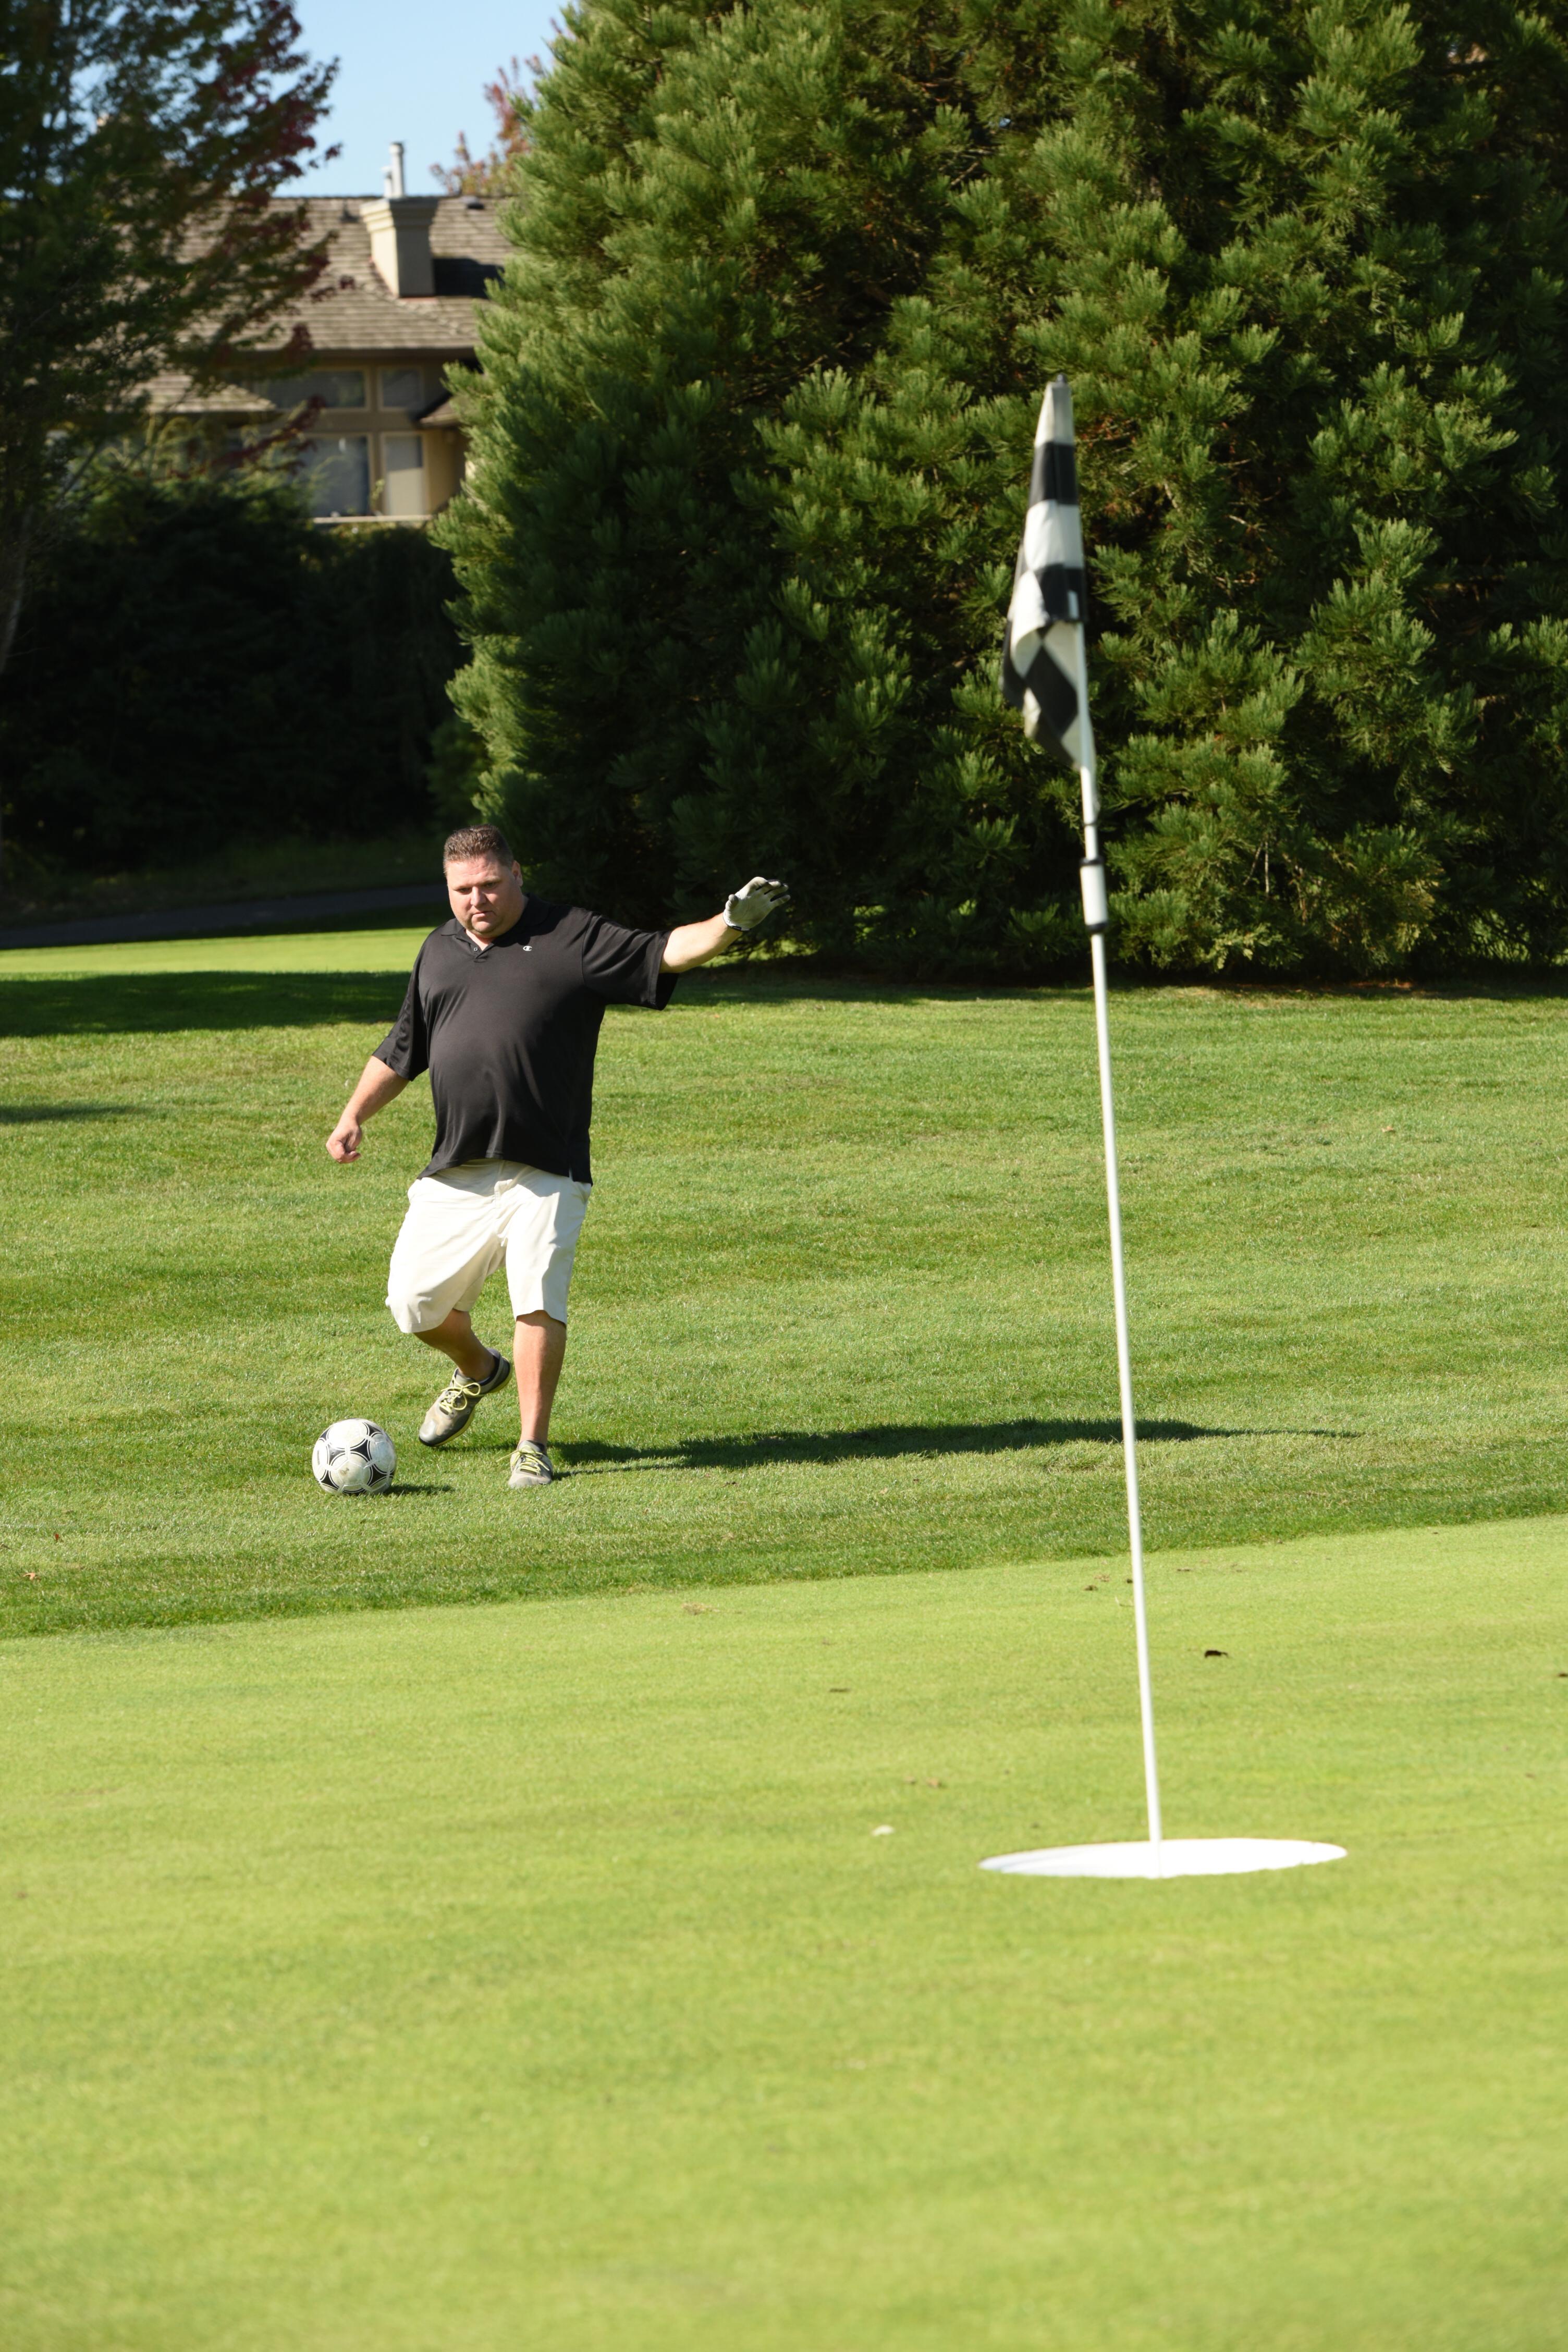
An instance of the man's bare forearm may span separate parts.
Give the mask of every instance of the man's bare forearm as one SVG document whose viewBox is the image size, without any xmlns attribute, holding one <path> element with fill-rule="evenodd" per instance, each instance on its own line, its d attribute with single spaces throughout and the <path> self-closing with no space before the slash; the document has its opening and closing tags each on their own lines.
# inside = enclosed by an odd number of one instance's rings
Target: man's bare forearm
<svg viewBox="0 0 1568 2352">
<path fill-rule="evenodd" d="M 374 1055 L 367 1062 L 349 1102 L 326 1144 L 330 1155 L 340 1163 L 358 1158 L 363 1122 L 402 1093 L 408 1083 Z"/>
<path fill-rule="evenodd" d="M 374 1055 L 368 1060 L 347 1108 L 363 1120 L 395 1098 L 405 1090 L 408 1082 Z"/>
<path fill-rule="evenodd" d="M 680 926 L 669 932 L 662 959 L 662 970 L 679 974 L 710 961 L 736 940 L 754 933 L 770 916 L 787 908 L 790 899 L 789 888 L 783 881 L 756 875 L 727 898 L 722 911 L 705 921 Z"/>
<path fill-rule="evenodd" d="M 663 970 L 678 973 L 693 970 L 716 957 L 726 946 L 742 936 L 741 931 L 729 924 L 722 911 L 705 921 L 679 926 L 669 933 L 660 963 Z"/>
</svg>

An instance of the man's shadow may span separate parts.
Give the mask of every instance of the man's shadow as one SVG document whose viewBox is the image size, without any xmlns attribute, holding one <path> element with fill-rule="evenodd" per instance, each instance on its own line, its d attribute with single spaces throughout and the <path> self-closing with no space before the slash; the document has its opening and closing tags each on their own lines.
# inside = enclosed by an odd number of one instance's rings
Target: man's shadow
<svg viewBox="0 0 1568 2352">
<path fill-rule="evenodd" d="M 991 1454 L 1082 1444 L 1120 1447 L 1122 1433 L 1118 1421 L 1020 1419 L 998 1423 L 955 1424 L 886 1424 L 853 1430 L 764 1432 L 730 1437 L 700 1437 L 643 1446 L 615 1445 L 590 1440 L 560 1443 L 552 1449 L 563 1464 L 580 1475 L 643 1471 L 748 1469 L 783 1462 L 826 1466 L 846 1463 L 967 1454 Z M 1323 1430 L 1282 1431 L 1208 1426 L 1184 1421 L 1140 1421 L 1137 1435 L 1145 1444 L 1295 1435 L 1343 1438 L 1355 1433 Z"/>
</svg>

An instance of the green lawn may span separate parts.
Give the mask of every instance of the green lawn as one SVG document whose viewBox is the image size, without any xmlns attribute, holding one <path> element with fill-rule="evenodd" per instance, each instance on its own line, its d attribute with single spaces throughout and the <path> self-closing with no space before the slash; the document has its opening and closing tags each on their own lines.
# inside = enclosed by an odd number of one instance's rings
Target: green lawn
<svg viewBox="0 0 1568 2352">
<path fill-rule="evenodd" d="M 385 1255 L 428 1139 L 427 1094 L 416 1087 L 374 1128 L 363 1163 L 335 1170 L 321 1140 L 397 1001 L 417 933 L 367 933 L 15 955 L 0 958 L 0 1263 L 6 1341 L 0 1626 L 37 1632 L 450 1600 L 951 1567 L 1117 1551 L 1124 1540 L 1089 1006 L 1084 992 L 878 989 L 721 971 L 686 982 L 668 1014 L 611 1013 L 600 1055 L 596 1196 L 580 1255 L 557 1453 L 573 1475 L 545 1495 L 506 1491 L 507 1406 L 437 1457 L 413 1441 L 436 1377 L 382 1307 Z M 1115 999 L 1132 1309 L 1151 1542 L 1157 1547 L 1568 1509 L 1562 1205 L 1568 1007 L 1558 996 L 1272 995 L 1150 989 Z M 387 1424 L 403 1450 L 400 1490 L 371 1505 L 329 1501 L 308 1479 L 309 1444 L 328 1419 L 362 1412 Z M 483 1328 L 503 1338 L 508 1308 L 494 1285 Z"/>
<path fill-rule="evenodd" d="M 974 1865 L 998 1850 L 1140 1832 L 1136 1711 L 1125 1589 L 1092 1562 L 138 1632 L 0 1644 L 0 1817 L 4 1817 L 0 2332 L 6 2352 L 1552 2352 L 1564 2344 L 1563 1957 L 1568 1525 L 1551 1521 L 1168 1556 L 1154 1564 L 1157 1682 L 1172 1832 L 1326 1836 L 1347 1860 L 1265 1877 L 1107 1885 L 997 1879 Z"/>
<path fill-rule="evenodd" d="M 1168 1830 L 1331 1839 L 1348 1860 L 1268 1877 L 1113 1885 L 1003 1880 L 975 1867 L 998 1850 L 1141 1834 L 1141 1784 L 1089 1010 L 1085 994 L 833 986 L 780 971 L 699 976 L 665 1017 L 613 1013 L 600 1059 L 597 1195 L 580 1256 L 554 1489 L 510 1495 L 504 1408 L 437 1457 L 413 1441 L 432 1371 L 380 1306 L 385 1255 L 428 1131 L 423 1088 L 378 1122 L 359 1168 L 334 1170 L 321 1140 L 396 1004 L 417 933 L 370 932 L 0 957 L 0 1259 L 6 1362 L 0 1609 L 0 2045 L 7 2051 L 0 2321 L 5 2352 L 1552 2352 L 1568 2345 L 1562 2294 L 1563 1710 L 1568 1705 L 1562 1192 L 1565 1003 L 1552 996 L 1125 992 L 1114 1003 Z M 385 1499 L 331 1501 L 309 1480 L 309 1444 L 328 1418 L 363 1411 L 393 1428 L 404 1475 Z"/>
</svg>

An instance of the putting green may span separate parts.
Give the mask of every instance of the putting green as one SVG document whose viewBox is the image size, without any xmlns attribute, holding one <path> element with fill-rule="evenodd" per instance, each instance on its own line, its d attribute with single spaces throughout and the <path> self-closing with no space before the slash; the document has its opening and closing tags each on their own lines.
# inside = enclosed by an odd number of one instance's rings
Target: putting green
<svg viewBox="0 0 1568 2352">
<path fill-rule="evenodd" d="M 1119 1563 L 1082 1563 L 115 1633 L 0 1645 L 7 2097 L 0 2334 L 8 2352 L 1489 2352 L 1562 2344 L 1563 1711 L 1568 1706 L 1568 1521 L 1554 1519 L 1158 1557 L 1151 1566 L 1155 1674 L 1171 1832 L 1327 1837 L 1348 1860 L 1258 1878 L 1068 1885 L 984 1875 L 976 1863 L 1008 1847 L 1141 1834 L 1131 1615 Z"/>
</svg>

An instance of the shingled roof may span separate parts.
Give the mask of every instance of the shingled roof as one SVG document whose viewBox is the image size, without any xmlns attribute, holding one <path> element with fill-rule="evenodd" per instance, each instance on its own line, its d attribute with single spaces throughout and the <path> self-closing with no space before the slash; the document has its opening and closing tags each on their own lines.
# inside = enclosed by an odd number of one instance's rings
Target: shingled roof
<svg viewBox="0 0 1568 2352">
<path fill-rule="evenodd" d="M 297 327 L 304 327 L 316 352 L 451 352 L 472 350 L 475 340 L 474 305 L 504 266 L 509 252 L 494 204 L 475 197 L 438 197 L 429 231 L 436 289 L 432 296 L 400 297 L 392 293 L 375 267 L 361 207 L 376 200 L 352 196 L 305 198 L 310 242 L 325 236 L 329 242 L 328 266 L 312 294 L 289 308 L 251 342 L 258 352 L 282 348 Z"/>
<path fill-rule="evenodd" d="M 374 362 L 378 356 L 463 358 L 472 354 L 476 341 L 475 308 L 503 268 L 509 252 L 494 205 L 489 201 L 458 195 L 435 198 L 428 233 L 435 289 L 430 296 L 395 295 L 376 267 L 363 208 L 378 203 L 372 197 L 344 196 L 304 198 L 307 241 L 328 239 L 328 264 L 315 289 L 247 339 L 247 349 L 262 361 L 282 352 L 300 328 L 308 335 L 310 351 L 291 355 L 295 370 L 342 353 Z M 150 405 L 157 412 L 235 419 L 268 414 L 272 404 L 238 383 L 218 383 L 195 393 L 187 373 L 165 369 L 147 384 Z M 431 421 L 455 425 L 449 413 Z"/>
</svg>

